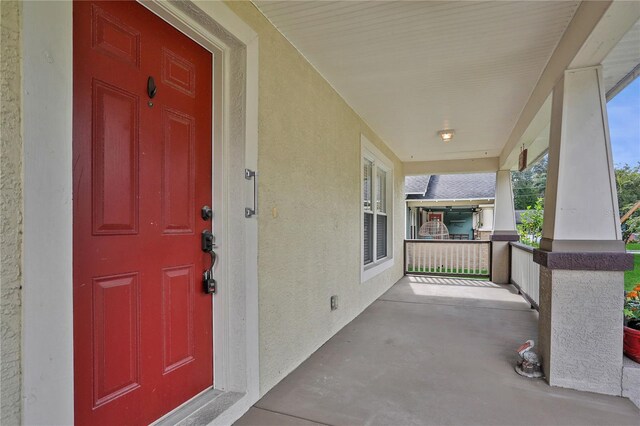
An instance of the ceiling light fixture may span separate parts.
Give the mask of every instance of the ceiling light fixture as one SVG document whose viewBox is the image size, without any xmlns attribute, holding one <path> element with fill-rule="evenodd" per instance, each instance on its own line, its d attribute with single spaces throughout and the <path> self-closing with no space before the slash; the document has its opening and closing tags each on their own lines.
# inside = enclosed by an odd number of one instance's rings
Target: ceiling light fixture
<svg viewBox="0 0 640 426">
<path fill-rule="evenodd" d="M 438 131 L 438 134 L 444 142 L 448 142 L 452 140 L 454 136 L 455 133 L 453 129 L 446 129 L 444 130 Z"/>
</svg>

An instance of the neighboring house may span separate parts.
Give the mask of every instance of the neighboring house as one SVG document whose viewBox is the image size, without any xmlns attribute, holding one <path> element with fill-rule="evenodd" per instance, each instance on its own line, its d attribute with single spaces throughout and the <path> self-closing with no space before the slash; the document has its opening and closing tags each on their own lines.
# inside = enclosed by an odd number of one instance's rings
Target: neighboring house
<svg viewBox="0 0 640 426">
<path fill-rule="evenodd" d="M 407 176 L 405 180 L 405 191 L 407 210 L 407 222 L 406 235 L 408 239 L 416 239 L 425 238 L 418 235 L 419 228 L 427 221 L 438 220 L 443 222 L 447 226 L 451 239 L 471 240 L 476 239 L 488 240 L 493 227 L 493 218 L 495 195 L 496 175 L 492 173 L 481 173 L 477 174 L 459 174 Z"/>
</svg>

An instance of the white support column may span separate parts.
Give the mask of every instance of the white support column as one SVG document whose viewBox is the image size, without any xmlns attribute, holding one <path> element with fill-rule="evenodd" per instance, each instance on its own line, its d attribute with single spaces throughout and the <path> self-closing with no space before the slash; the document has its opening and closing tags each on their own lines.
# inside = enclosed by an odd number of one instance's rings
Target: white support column
<svg viewBox="0 0 640 426">
<path fill-rule="evenodd" d="M 510 257 L 509 242 L 519 240 L 517 232 L 515 220 L 515 214 L 510 170 L 499 170 L 496 174 L 496 182 L 494 220 L 494 230 L 491 238 L 492 242 L 492 253 L 491 280 L 496 283 L 505 284 L 509 284 L 510 268 Z"/>
<path fill-rule="evenodd" d="M 540 264 L 540 296 L 539 345 L 547 381 L 553 385 L 614 395 L 621 393 L 622 340 L 623 270 L 633 266 L 633 256 L 626 255 L 621 236 L 616 193 L 601 66 L 566 71 L 563 78 L 554 88 L 552 108 L 548 170 L 544 217 L 543 237 L 540 250 L 534 250 L 534 260 Z"/>
<path fill-rule="evenodd" d="M 408 238 L 413 239 L 417 238 L 418 226 L 418 210 L 416 207 L 412 207 L 411 209 L 410 207 L 410 234 Z"/>
</svg>

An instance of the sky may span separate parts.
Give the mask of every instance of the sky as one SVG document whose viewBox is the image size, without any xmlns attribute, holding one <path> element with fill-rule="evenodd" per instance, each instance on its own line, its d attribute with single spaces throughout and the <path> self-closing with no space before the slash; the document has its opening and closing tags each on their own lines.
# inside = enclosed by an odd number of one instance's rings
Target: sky
<svg viewBox="0 0 640 426">
<path fill-rule="evenodd" d="M 640 78 L 636 78 L 633 82 L 622 91 L 607 104 L 607 109 L 614 165 L 621 166 L 625 164 L 632 165 L 636 165 L 640 160 Z"/>
</svg>

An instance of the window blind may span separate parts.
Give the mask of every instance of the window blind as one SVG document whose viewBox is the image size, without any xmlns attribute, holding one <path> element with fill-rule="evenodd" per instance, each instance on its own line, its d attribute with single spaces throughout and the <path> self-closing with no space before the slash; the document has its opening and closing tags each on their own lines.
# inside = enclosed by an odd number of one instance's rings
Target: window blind
<svg viewBox="0 0 640 426">
<path fill-rule="evenodd" d="M 376 246 L 376 260 L 382 259 L 387 256 L 387 216 L 381 215 L 377 215 Z"/>
<path fill-rule="evenodd" d="M 364 263 L 365 265 L 373 262 L 373 213 L 364 213 L 364 230 L 363 234 L 364 242 Z"/>
</svg>

